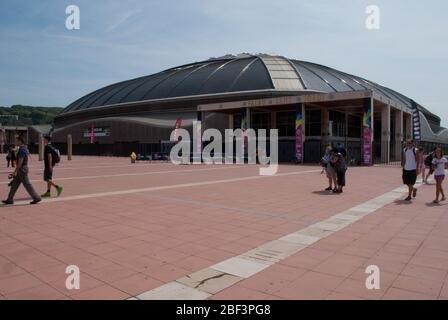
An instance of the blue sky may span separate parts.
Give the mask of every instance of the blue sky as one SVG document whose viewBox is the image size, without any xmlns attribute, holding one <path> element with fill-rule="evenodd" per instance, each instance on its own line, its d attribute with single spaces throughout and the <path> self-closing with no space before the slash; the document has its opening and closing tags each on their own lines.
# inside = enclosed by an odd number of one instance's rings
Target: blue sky
<svg viewBox="0 0 448 320">
<path fill-rule="evenodd" d="M 111 83 L 157 72 L 170 67 L 226 54 L 243 52 L 280 54 L 288 57 L 315 62 L 361 76 L 406 94 L 442 117 L 442 124 L 448 127 L 448 110 L 445 99 L 448 82 L 448 18 L 448 4 L 446 0 L 419 1 L 407 0 L 317 0 L 313 1 L 297 0 L 129 0 L 125 1 L 97 0 L 93 1 L 75 0 L 30 1 L 26 0 L 2 0 L 0 6 L 0 105 L 25 104 L 34 105 L 65 106 L 85 94 Z M 79 6 L 81 14 L 81 29 L 69 31 L 65 27 L 65 8 L 72 4 Z M 370 31 L 365 28 L 366 7 L 371 4 L 377 5 L 381 11 L 381 30 Z"/>
</svg>

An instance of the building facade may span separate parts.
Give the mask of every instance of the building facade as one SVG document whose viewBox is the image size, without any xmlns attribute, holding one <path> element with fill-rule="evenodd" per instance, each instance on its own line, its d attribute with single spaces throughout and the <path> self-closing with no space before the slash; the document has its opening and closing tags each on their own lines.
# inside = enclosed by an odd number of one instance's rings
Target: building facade
<svg viewBox="0 0 448 320">
<path fill-rule="evenodd" d="M 215 128 L 222 131 L 227 128 L 279 129 L 279 161 L 318 162 L 325 145 L 341 143 L 347 147 L 352 163 L 367 164 L 400 160 L 404 139 L 415 138 L 426 151 L 435 145 L 448 145 L 448 130 L 440 126 L 440 118 L 409 98 L 393 90 L 358 76 L 313 63 L 290 59 L 281 56 L 240 54 L 236 56 L 231 55 L 172 68 L 156 74 L 120 82 L 92 92 L 72 103 L 54 120 L 53 139 L 63 150 L 69 134 L 73 137 L 73 153 L 88 154 L 128 155 L 132 151 L 144 154 L 163 151 L 163 143 L 169 140 L 172 129 L 179 127 L 192 131 L 193 121 L 202 121 L 202 129 Z"/>
</svg>

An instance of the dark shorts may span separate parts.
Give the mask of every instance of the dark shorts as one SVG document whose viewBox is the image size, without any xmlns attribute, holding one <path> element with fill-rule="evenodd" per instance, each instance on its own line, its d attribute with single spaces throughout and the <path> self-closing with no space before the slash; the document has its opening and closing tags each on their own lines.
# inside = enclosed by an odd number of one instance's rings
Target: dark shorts
<svg viewBox="0 0 448 320">
<path fill-rule="evenodd" d="M 416 170 L 409 170 L 411 171 L 405 170 L 403 168 L 402 180 L 403 178 L 403 183 L 406 185 L 415 185 L 417 177 Z"/>
<path fill-rule="evenodd" d="M 50 169 L 46 167 L 44 169 L 44 181 L 47 181 L 52 180 L 52 171 L 48 170 Z"/>
</svg>

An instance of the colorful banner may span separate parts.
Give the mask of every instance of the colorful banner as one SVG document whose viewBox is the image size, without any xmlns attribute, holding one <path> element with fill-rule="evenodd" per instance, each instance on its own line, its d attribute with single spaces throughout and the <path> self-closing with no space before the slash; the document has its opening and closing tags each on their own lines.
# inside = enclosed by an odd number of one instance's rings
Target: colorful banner
<svg viewBox="0 0 448 320">
<path fill-rule="evenodd" d="M 182 119 L 177 119 L 175 124 L 174 137 L 174 141 L 177 142 L 178 142 L 178 132 L 180 127 L 182 123 Z"/>
<path fill-rule="evenodd" d="M 94 125 L 92 122 L 91 126 L 90 141 L 91 144 L 94 144 L 94 139 L 95 135 L 94 130 Z"/>
<path fill-rule="evenodd" d="M 299 104 L 296 108 L 296 113 L 295 130 L 296 146 L 295 144 L 296 156 L 296 161 L 299 162 L 303 162 L 303 142 L 304 124 L 302 108 L 302 104 Z"/>
<path fill-rule="evenodd" d="M 96 127 L 96 129 L 92 123 L 92 125 L 90 129 L 85 129 L 83 133 L 83 137 L 86 138 L 90 138 L 90 143 L 94 143 L 94 138 L 97 137 L 107 137 L 111 135 L 111 129 L 108 127 Z"/>
<path fill-rule="evenodd" d="M 372 111 L 371 98 L 366 98 L 364 102 L 364 106 L 362 124 L 362 141 L 363 163 L 364 165 L 368 166 L 372 165 Z"/>
</svg>

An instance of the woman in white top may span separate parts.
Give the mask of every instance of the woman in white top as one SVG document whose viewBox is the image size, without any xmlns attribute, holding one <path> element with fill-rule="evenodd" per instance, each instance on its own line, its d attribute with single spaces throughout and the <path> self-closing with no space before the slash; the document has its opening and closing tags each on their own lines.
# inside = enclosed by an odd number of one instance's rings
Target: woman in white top
<svg viewBox="0 0 448 320">
<path fill-rule="evenodd" d="M 434 170 L 434 177 L 436 181 L 436 199 L 432 202 L 437 203 L 439 203 L 439 196 L 442 195 L 441 201 L 442 200 L 443 202 L 446 198 L 442 187 L 442 183 L 445 177 L 445 171 L 448 167 L 448 160 L 443 156 L 442 151 L 440 147 L 439 147 L 435 150 L 434 154 L 434 158 L 432 162 Z"/>
</svg>

